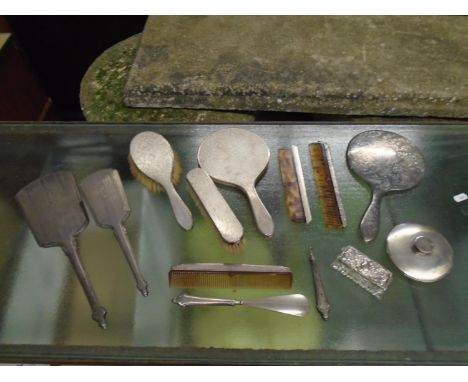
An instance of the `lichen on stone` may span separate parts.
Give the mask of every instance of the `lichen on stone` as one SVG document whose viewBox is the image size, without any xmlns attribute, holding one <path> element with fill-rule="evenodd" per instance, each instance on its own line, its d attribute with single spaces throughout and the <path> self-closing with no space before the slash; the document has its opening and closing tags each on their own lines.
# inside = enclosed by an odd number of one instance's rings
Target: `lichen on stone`
<svg viewBox="0 0 468 382">
<path fill-rule="evenodd" d="M 160 122 L 175 123 L 242 122 L 252 121 L 254 118 L 252 114 L 204 110 L 162 108 L 158 109 L 152 108 L 134 108 L 125 106 L 123 99 L 123 90 L 138 47 L 138 43 L 141 35 L 137 34 L 113 46 L 100 55 L 89 68 L 81 83 L 80 99 L 81 107 L 87 121 L 94 122 Z"/>
</svg>

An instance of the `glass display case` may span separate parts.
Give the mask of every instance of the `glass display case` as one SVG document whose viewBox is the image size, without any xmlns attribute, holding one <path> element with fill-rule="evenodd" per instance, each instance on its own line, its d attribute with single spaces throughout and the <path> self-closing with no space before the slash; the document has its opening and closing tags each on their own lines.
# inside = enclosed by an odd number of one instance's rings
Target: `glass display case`
<svg viewBox="0 0 468 382">
<path fill-rule="evenodd" d="M 149 191 L 132 178 L 128 166 L 129 142 L 137 132 L 151 130 L 164 135 L 178 154 L 184 174 L 197 165 L 197 150 L 204 137 L 228 125 L 86 124 L 3 124 L 0 134 L 0 362 L 51 363 L 275 364 L 398 363 L 468 363 L 468 202 L 455 203 L 453 196 L 468 191 L 468 128 L 463 125 L 407 125 L 291 124 L 237 125 L 261 136 L 270 148 L 270 160 L 267 170 L 257 183 L 257 190 L 276 223 L 273 238 L 265 238 L 257 229 L 246 198 L 239 190 L 225 186 L 218 187 L 245 228 L 245 247 L 239 252 L 228 251 L 208 220 L 189 195 L 184 175 L 177 189 L 193 214 L 194 224 L 191 230 L 183 231 L 175 220 L 166 195 Z M 92 220 L 79 239 L 80 254 L 97 294 L 108 312 L 108 330 L 102 330 L 91 318 L 91 312 L 73 269 L 59 248 L 39 248 L 15 203 L 14 196 L 25 185 L 42 175 L 57 170 L 71 170 L 78 182 L 90 173 L 103 168 L 115 168 L 120 172 L 132 210 L 127 229 L 141 268 L 149 284 L 150 294 L 145 299 L 137 290 L 129 268 L 111 231 L 97 227 Z M 170 301 L 183 290 L 168 287 L 168 271 L 172 265 L 193 262 L 275 264 L 290 267 L 294 275 L 292 290 L 232 289 L 189 289 L 189 293 L 212 297 L 246 299 L 290 293 L 303 293 L 311 303 L 310 313 L 304 318 L 244 307 L 199 307 L 182 309 Z M 362 131 L 374 129 L 393 131 L 404 136 L 421 149 L 426 163 L 425 176 L 418 186 L 408 191 L 390 194 L 383 199 L 380 230 L 377 239 L 367 245 L 361 240 L 358 226 L 371 197 L 369 187 L 350 172 L 346 163 L 346 148 L 351 138 Z M 447 238 L 454 250 L 454 266 L 448 277 L 433 283 L 421 283 L 409 280 L 394 266 L 386 253 L 386 236 L 395 225 L 407 222 L 432 226 Z M 324 226 L 308 151 L 308 144 L 317 141 L 328 142 L 348 224 L 345 229 L 329 229 Z M 350 244 L 393 272 L 393 281 L 380 301 L 330 267 L 342 248 Z M 277 158 L 278 149 L 298 145 L 313 218 L 310 224 L 293 223 L 288 218 Z M 331 307 L 329 320 L 324 322 L 315 308 L 314 286 L 308 256 L 308 247 L 313 248 Z"/>
</svg>

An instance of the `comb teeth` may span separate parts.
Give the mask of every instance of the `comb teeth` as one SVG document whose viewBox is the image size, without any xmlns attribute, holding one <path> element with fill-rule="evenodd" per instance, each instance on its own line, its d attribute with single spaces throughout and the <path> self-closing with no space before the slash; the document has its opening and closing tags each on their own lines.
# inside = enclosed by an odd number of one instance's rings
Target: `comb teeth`
<svg viewBox="0 0 468 382">
<path fill-rule="evenodd" d="M 196 263 L 194 264 L 183 264 L 172 267 L 169 273 L 169 283 L 170 287 L 183 288 L 233 288 L 231 289 L 244 288 L 273 289 L 290 289 L 292 285 L 292 273 L 289 268 L 280 266 L 255 265 L 239 264 L 230 264 Z"/>
<path fill-rule="evenodd" d="M 335 176 L 330 152 L 328 147 L 325 143 L 319 142 L 309 144 L 309 150 L 313 168 L 314 175 L 314 179 L 318 192 L 325 225 L 330 228 L 342 228 L 346 227 L 346 218 L 339 192 Z"/>
</svg>

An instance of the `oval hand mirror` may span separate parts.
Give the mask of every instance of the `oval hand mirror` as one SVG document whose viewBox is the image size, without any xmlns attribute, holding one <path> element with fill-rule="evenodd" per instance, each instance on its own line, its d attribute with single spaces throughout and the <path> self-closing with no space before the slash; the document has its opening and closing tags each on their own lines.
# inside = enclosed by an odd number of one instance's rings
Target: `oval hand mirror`
<svg viewBox="0 0 468 382">
<path fill-rule="evenodd" d="M 347 153 L 348 166 L 371 186 L 373 194 L 371 202 L 361 221 L 360 228 L 362 237 L 366 243 L 376 238 L 379 228 L 381 199 L 387 192 L 407 190 L 417 185 L 423 177 L 425 169 L 424 159 L 419 149 L 402 136 L 393 132 L 372 130 L 358 134 L 349 143 Z"/>
<path fill-rule="evenodd" d="M 244 191 L 249 199 L 258 228 L 265 236 L 272 236 L 274 229 L 273 221 L 269 213 L 260 198 L 255 188 L 255 184 L 258 179 L 264 172 L 268 164 L 270 155 L 269 149 L 264 140 L 257 135 L 247 130 L 236 128 L 228 128 L 213 133 L 206 137 L 199 148 L 198 155 L 198 160 L 200 167 L 204 170 L 215 180 L 221 183 L 237 187 Z"/>
</svg>

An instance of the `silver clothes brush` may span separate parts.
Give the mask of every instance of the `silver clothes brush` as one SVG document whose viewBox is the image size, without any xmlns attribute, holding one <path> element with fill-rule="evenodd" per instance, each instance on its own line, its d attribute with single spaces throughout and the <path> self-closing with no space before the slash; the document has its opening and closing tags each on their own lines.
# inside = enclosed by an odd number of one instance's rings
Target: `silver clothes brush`
<svg viewBox="0 0 468 382">
<path fill-rule="evenodd" d="M 216 228 L 223 240 L 227 243 L 233 245 L 240 243 L 244 233 L 243 228 L 241 224 L 212 180 L 206 172 L 200 168 L 193 168 L 187 175 L 187 179 L 193 191 Z"/>
<path fill-rule="evenodd" d="M 349 245 L 342 248 L 340 254 L 332 264 L 332 267 L 342 274 L 350 279 L 377 298 L 381 300 L 382 294 L 386 291 L 392 280 L 392 273 L 381 265 L 364 254 L 364 253 Z"/>
</svg>

